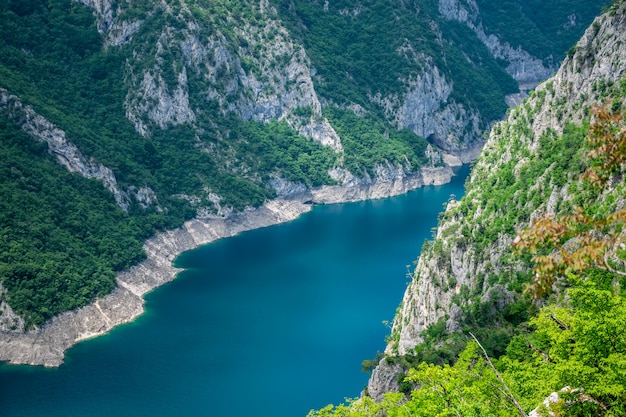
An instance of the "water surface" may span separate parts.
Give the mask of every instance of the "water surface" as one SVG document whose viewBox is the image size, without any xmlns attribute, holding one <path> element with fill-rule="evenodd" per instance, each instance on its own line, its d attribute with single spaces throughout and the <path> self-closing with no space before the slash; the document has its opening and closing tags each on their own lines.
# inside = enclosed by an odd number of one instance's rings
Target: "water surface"
<svg viewBox="0 0 626 417">
<path fill-rule="evenodd" d="M 463 168 L 451 184 L 423 188 L 398 197 L 366 202 L 319 206 L 293 222 L 247 232 L 182 254 L 175 263 L 186 270 L 174 281 L 146 295 L 146 313 L 134 322 L 115 329 L 107 335 L 80 343 L 66 353 L 66 363 L 58 369 L 0 365 L 0 417 L 25 416 L 134 416 L 285 417 L 304 416 L 311 409 L 359 395 L 369 376 L 360 370 L 362 361 L 385 349 L 384 337 L 390 333 L 383 321 L 392 320 L 407 283 L 407 266 L 412 265 L 450 195 L 462 196 L 467 168 Z"/>
</svg>

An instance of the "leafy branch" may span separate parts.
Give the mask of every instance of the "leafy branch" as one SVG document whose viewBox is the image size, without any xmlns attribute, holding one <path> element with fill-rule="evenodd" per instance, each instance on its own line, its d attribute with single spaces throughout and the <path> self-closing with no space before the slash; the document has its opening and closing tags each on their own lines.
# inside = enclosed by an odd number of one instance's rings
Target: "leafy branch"
<svg viewBox="0 0 626 417">
<path fill-rule="evenodd" d="M 623 207 L 607 215 L 597 215 L 577 206 L 572 214 L 556 216 L 545 215 L 535 222 L 531 227 L 521 231 L 514 241 L 514 247 L 519 252 L 526 251 L 530 253 L 535 264 L 533 281 L 530 291 L 535 298 L 540 298 L 550 291 L 555 284 L 558 277 L 563 277 L 570 273 L 577 273 L 590 268 L 599 268 L 621 275 L 626 274 L 612 265 L 619 261 L 618 251 L 623 250 L 625 241 L 624 226 L 626 219 L 626 208 Z M 587 142 L 591 149 L 587 155 L 588 167 L 581 177 L 595 192 L 597 198 L 610 191 L 612 184 L 622 178 L 626 156 L 626 127 L 622 113 L 618 111 L 611 111 L 608 103 L 594 110 L 594 119 L 589 129 Z"/>
</svg>

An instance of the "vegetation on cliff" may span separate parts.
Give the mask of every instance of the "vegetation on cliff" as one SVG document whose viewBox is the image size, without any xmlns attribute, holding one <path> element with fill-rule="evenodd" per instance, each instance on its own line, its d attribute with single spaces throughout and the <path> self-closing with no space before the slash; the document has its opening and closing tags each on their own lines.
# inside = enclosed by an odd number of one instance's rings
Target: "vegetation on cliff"
<svg viewBox="0 0 626 417">
<path fill-rule="evenodd" d="M 626 88 L 626 78 L 619 92 L 620 100 L 611 102 L 612 108 L 600 108 L 594 114 L 591 125 L 583 128 L 588 145 L 580 147 L 587 167 L 582 176 L 578 170 L 580 158 L 573 162 L 574 171 L 568 171 L 577 189 L 569 206 L 561 209 L 558 215 L 550 214 L 535 220 L 530 228 L 520 231 L 514 242 L 515 256 L 527 256 L 535 266 L 531 274 L 526 274 L 525 296 L 536 299 L 526 321 L 517 323 L 503 352 L 485 350 L 479 341 L 488 342 L 496 335 L 485 332 L 476 338 L 470 326 L 464 329 L 465 348 L 448 363 L 438 364 L 412 358 L 408 372 L 402 375 L 401 393 L 388 393 L 380 403 L 366 397 L 346 404 L 311 412 L 310 417 L 391 415 L 402 416 L 495 415 L 502 416 L 525 416 L 527 411 L 539 407 L 539 412 L 552 411 L 564 416 L 626 416 L 626 331 L 622 325 L 626 314 L 626 299 L 623 289 L 626 284 L 625 209 L 626 184 L 624 180 L 626 153 L 624 135 L 626 124 L 621 105 Z M 542 401 L 556 391 L 551 401 L 542 405 Z"/>
<path fill-rule="evenodd" d="M 520 45 L 522 49 L 545 60 L 547 64 L 560 62 L 568 49 L 572 46 L 571 37 L 576 37 L 576 21 L 590 22 L 599 12 L 598 8 L 590 7 L 579 0 L 575 0 L 565 3 L 555 0 L 508 0 L 504 1 L 492 0 L 476 0 L 486 32 L 498 35 L 506 34 L 506 39 L 513 45 Z M 609 2 L 595 4 L 608 6 Z"/>
<path fill-rule="evenodd" d="M 1 297 L 24 319 L 27 328 L 41 325 L 59 312 L 81 306 L 114 288 L 114 273 L 143 260 L 142 241 L 157 230 L 177 227 L 199 212 L 216 214 L 258 205 L 277 195 L 271 180 L 281 178 L 308 187 L 334 183 L 328 172 L 335 167 L 345 168 L 357 175 L 371 174 L 377 165 L 389 163 L 410 171 L 426 163 L 427 140 L 400 126 L 385 106 L 399 106 L 382 97 L 402 97 L 411 81 L 428 65 L 437 65 L 453 87 L 449 98 L 481 114 L 481 130 L 505 113 L 504 95 L 516 91 L 516 83 L 468 27 L 440 18 L 435 1 L 392 3 L 381 1 L 331 3 L 326 14 L 323 2 L 226 2 L 220 1 L 112 2 L 113 7 L 95 12 L 80 2 L 68 0 L 0 0 L 0 86 L 67 134 L 85 156 L 111 169 L 121 190 L 149 189 L 155 193 L 151 204 L 134 199 L 127 212 L 119 208 L 98 183 L 67 173 L 55 165 L 45 146 L 20 131 L 22 120 L 7 109 L 0 111 L 2 146 L 6 155 L 0 178 L 3 229 L 0 233 L 0 281 L 6 290 Z M 340 134 L 344 148 L 338 151 L 299 133 L 298 124 L 327 125 Z M 589 20 L 597 2 L 581 0 L 575 4 L 578 21 L 562 35 L 572 43 Z M 315 100 L 300 90 L 303 79 L 291 75 L 294 68 L 312 73 Z M 526 14 L 526 21 L 538 28 L 545 17 Z M 291 95 L 305 103 L 301 106 L 279 101 Z M 565 17 L 563 8 L 556 8 L 555 22 Z M 264 109 L 255 99 L 275 100 Z M 539 54 L 547 57 L 556 46 L 552 44 Z M 260 110 L 272 113 L 272 117 L 255 117 Z M 549 28 L 544 37 L 551 38 L 554 28 Z M 497 33 L 507 38 L 506 29 Z"/>
<path fill-rule="evenodd" d="M 626 3 L 618 1 L 591 26 L 554 78 L 540 86 L 522 105 L 510 111 L 507 121 L 495 125 L 488 142 L 472 172 L 463 200 L 449 202 L 436 235 L 424 247 L 415 274 L 394 322 L 379 381 L 386 389 L 395 389 L 386 381 L 391 372 L 397 374 L 396 392 L 358 399 L 312 412 L 310 416 L 421 415 L 501 415 L 626 416 L 626 333 L 622 324 L 626 316 L 624 290 L 626 282 L 626 184 L 624 177 L 626 166 L 626 79 L 623 74 L 623 31 Z"/>
</svg>

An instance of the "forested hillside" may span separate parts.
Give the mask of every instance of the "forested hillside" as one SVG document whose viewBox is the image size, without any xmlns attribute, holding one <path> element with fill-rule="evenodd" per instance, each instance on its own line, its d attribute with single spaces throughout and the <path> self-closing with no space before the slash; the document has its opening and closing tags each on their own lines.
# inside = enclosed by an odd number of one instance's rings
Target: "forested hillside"
<svg viewBox="0 0 626 417">
<path fill-rule="evenodd" d="M 390 167 L 410 175 L 427 166 L 442 166 L 442 152 L 465 162 L 475 156 L 491 123 L 502 117 L 506 109 L 505 97 L 549 74 L 602 6 L 598 1 L 502 2 L 409 1 L 397 3 L 379 0 L 334 2 L 302 1 L 191 1 L 1 0 L 0 9 L 0 133 L 5 157 L 0 167 L 1 209 L 0 260 L 0 330 L 34 329 L 61 312 L 82 306 L 115 287 L 115 274 L 144 259 L 142 242 L 159 230 L 176 228 L 192 217 L 222 216 L 322 184 L 347 184 L 355 178 L 370 178 Z M 520 63 L 542 70 L 520 72 Z"/>
<path fill-rule="evenodd" d="M 466 185 L 466 195 L 459 201 L 450 201 L 431 240 L 426 242 L 396 316 L 385 354 L 363 364 L 373 372 L 365 397 L 349 403 L 312 412 L 311 416 L 395 415 L 399 416 L 512 415 L 619 416 L 626 415 L 626 332 L 622 324 L 625 318 L 626 236 L 623 225 L 626 220 L 626 142 L 625 133 L 626 75 L 624 37 L 626 22 L 626 3 L 618 1 L 589 27 L 555 76 L 538 87 L 523 104 L 509 112 L 507 120 L 495 125 Z"/>
</svg>

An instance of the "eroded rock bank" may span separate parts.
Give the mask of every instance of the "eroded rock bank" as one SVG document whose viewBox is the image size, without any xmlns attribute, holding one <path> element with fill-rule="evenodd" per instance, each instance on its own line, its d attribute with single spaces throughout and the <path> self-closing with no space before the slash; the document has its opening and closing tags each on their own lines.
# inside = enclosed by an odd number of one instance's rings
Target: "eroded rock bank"
<svg viewBox="0 0 626 417">
<path fill-rule="evenodd" d="M 374 179 L 357 179 L 339 186 L 327 186 L 295 194 L 287 198 L 272 200 L 257 208 L 231 214 L 225 218 L 196 219 L 186 222 L 182 228 L 161 233 L 145 242 L 146 260 L 140 264 L 119 274 L 117 278 L 118 286 L 112 293 L 80 309 L 67 312 L 55 317 L 40 329 L 27 332 L 0 331 L 0 361 L 7 361 L 12 364 L 42 365 L 53 368 L 62 364 L 65 351 L 79 341 L 104 334 L 116 326 L 133 320 L 144 312 L 144 294 L 174 279 L 180 270 L 174 267 L 172 261 L 181 253 L 224 237 L 229 237 L 245 231 L 290 221 L 311 210 L 312 204 L 326 204 L 388 197 L 401 194 L 424 185 L 441 185 L 450 181 L 454 172 L 448 167 L 426 168 L 412 174 L 389 170 L 388 175 Z"/>
</svg>

